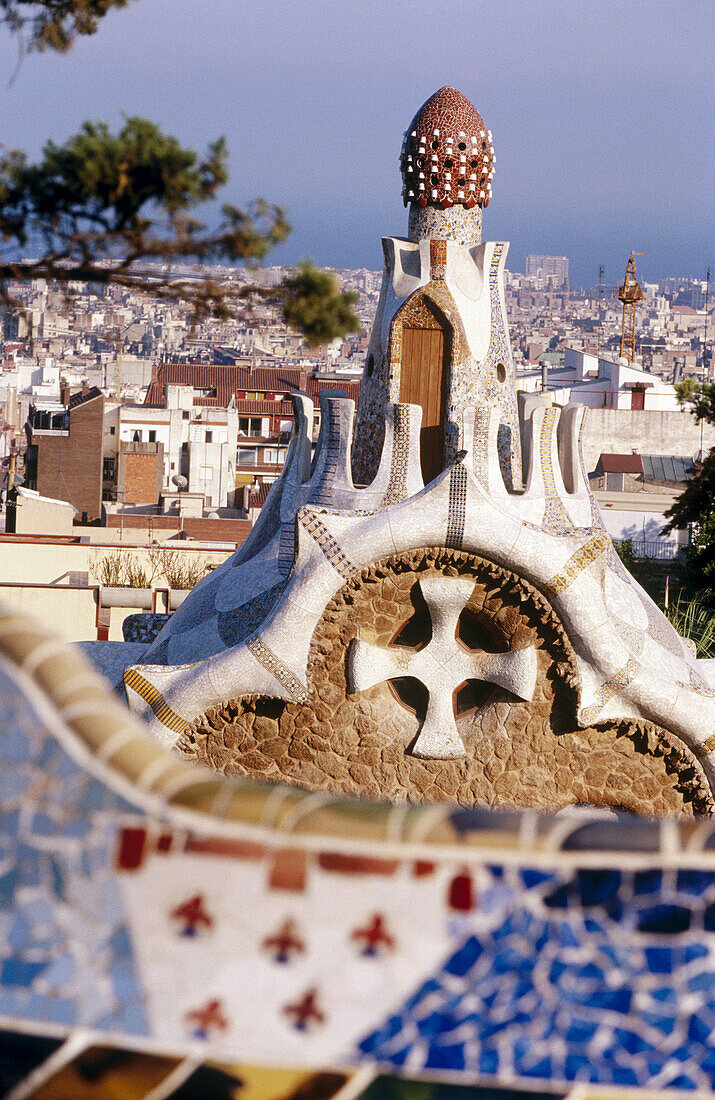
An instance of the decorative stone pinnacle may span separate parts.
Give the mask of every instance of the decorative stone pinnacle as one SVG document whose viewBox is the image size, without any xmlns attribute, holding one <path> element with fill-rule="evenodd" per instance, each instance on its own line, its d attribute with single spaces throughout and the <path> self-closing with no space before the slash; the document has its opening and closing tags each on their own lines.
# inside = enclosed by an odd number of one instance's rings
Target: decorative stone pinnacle
<svg viewBox="0 0 715 1100">
<path fill-rule="evenodd" d="M 474 589 L 472 580 L 436 576 L 421 578 L 418 582 L 429 611 L 432 625 L 432 637 L 427 646 L 417 652 L 398 647 L 383 648 L 359 639 L 353 642 L 348 657 L 348 687 L 352 692 L 362 691 L 388 680 L 409 676 L 418 679 L 427 689 L 429 696 L 426 716 L 412 750 L 413 755 L 424 758 L 446 759 L 463 757 L 466 750 L 455 721 L 453 702 L 454 692 L 466 679 L 485 681 L 499 685 L 524 700 L 531 700 L 536 686 L 537 666 L 535 647 L 504 653 L 473 652 L 465 649 L 456 637 L 459 617 Z"/>
</svg>

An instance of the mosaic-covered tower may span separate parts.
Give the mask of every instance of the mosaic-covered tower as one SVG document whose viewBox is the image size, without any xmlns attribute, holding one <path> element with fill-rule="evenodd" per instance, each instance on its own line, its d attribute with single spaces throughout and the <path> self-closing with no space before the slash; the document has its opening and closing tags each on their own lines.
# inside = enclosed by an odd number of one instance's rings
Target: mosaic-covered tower
<svg viewBox="0 0 715 1100">
<path fill-rule="evenodd" d="M 585 470 L 580 435 L 586 410 L 580 405 L 554 406 L 550 394 L 529 395 L 517 405 L 500 278 L 506 245 L 479 243 L 481 209 L 488 199 L 492 150 L 481 117 L 457 92 L 444 88 L 421 109 L 407 133 L 402 160 L 411 239 L 385 241 L 386 275 L 366 367 L 356 433 L 354 403 L 341 390 L 321 391 L 321 433 L 312 453 L 313 404 L 306 393 L 294 393 L 294 430 L 286 462 L 246 543 L 199 584 L 151 641 L 137 633 L 134 644 L 94 643 L 91 653 L 162 742 L 225 771 L 331 792 L 387 799 L 560 808 L 578 802 L 646 812 L 711 812 L 715 806 L 715 662 L 700 661 L 622 564 L 606 531 Z"/>
<path fill-rule="evenodd" d="M 362 380 L 353 451 L 354 480 L 366 484 L 374 478 L 382 452 L 386 406 L 390 403 L 418 404 L 422 409 L 420 460 L 425 484 L 441 472 L 464 446 L 462 428 L 464 408 L 477 405 L 484 413 L 494 406 L 499 412 L 498 455 L 507 486 L 521 487 L 521 461 L 514 376 L 503 291 L 503 275 L 508 246 L 507 242 L 481 242 L 482 209 L 489 204 L 495 163 L 491 132 L 474 106 L 457 90 L 446 85 L 429 98 L 416 114 L 405 133 L 400 158 L 404 204 L 409 207 L 408 238 L 383 237 L 384 272 L 381 293 Z"/>
</svg>

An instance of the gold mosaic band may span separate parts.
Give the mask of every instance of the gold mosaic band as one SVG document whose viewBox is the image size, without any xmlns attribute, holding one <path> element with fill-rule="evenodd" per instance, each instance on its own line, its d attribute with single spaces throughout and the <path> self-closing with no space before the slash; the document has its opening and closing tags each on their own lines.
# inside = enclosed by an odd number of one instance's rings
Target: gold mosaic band
<svg viewBox="0 0 715 1100">
<path fill-rule="evenodd" d="M 348 580 L 360 571 L 346 556 L 342 551 L 337 541 L 320 520 L 314 515 L 300 511 L 298 517 L 300 524 L 315 541 L 320 548 L 326 559 L 333 568 L 344 580 Z"/>
<path fill-rule="evenodd" d="M 553 593 L 558 594 L 570 586 L 584 570 L 601 555 L 610 549 L 611 541 L 608 535 L 603 531 L 599 531 L 585 544 L 568 559 L 560 573 L 556 574 L 546 587 Z"/>
<path fill-rule="evenodd" d="M 596 695 L 596 701 L 590 706 L 581 710 L 580 715 L 580 721 L 587 725 L 593 722 L 611 697 L 620 689 L 628 686 L 635 678 L 640 670 L 639 664 L 631 657 L 626 664 L 603 684 Z"/>
<path fill-rule="evenodd" d="M 699 757 L 705 757 L 715 751 L 715 732 L 703 742 L 698 745 L 694 746 L 694 752 Z"/>
<path fill-rule="evenodd" d="M 125 685 L 143 698 L 159 721 L 174 733 L 181 734 L 187 727 L 189 723 L 178 715 L 168 704 L 156 687 L 150 683 L 134 669 L 130 668 L 125 671 L 124 678 Z"/>
<path fill-rule="evenodd" d="M 261 637 L 257 635 L 246 642 L 246 646 L 259 663 L 268 671 L 286 688 L 294 702 L 301 703 L 308 703 L 308 694 L 306 689 L 294 672 L 264 643 Z"/>
<path fill-rule="evenodd" d="M 573 528 L 573 522 L 566 511 L 557 491 L 552 459 L 552 442 L 557 412 L 556 407 L 546 408 L 543 419 L 540 440 L 540 455 L 543 479 L 546 492 L 546 504 L 543 525 L 551 530 L 559 528 L 569 530 Z"/>
</svg>

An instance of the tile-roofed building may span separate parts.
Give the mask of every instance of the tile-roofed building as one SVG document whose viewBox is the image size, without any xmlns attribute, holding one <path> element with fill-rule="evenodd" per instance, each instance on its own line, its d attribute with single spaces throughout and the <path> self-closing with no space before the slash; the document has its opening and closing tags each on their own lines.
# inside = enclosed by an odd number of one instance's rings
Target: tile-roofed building
<svg viewBox="0 0 715 1100">
<path fill-rule="evenodd" d="M 625 473 L 638 475 L 643 473 L 643 467 L 640 455 L 635 453 L 602 453 L 600 459 L 600 465 L 604 474 L 611 473 Z"/>
<path fill-rule="evenodd" d="M 85 389 L 76 393 L 69 398 L 68 407 L 71 410 L 89 401 L 102 396 L 102 391 L 97 386 Z"/>
<path fill-rule="evenodd" d="M 336 387 L 334 381 L 323 381 L 308 375 L 305 370 L 295 367 L 259 367 L 252 370 L 245 366 L 190 363 L 162 363 L 157 366 L 145 398 L 145 404 L 163 406 L 168 385 L 190 386 L 195 390 L 194 405 L 226 407 L 231 400 L 266 400 L 269 395 L 286 394 L 302 388 L 316 403 L 319 390 Z M 359 382 L 346 382 L 340 386 L 357 402 Z M 261 394 L 260 398 L 249 398 L 248 394 Z M 258 410 L 249 410 L 258 414 Z"/>
</svg>

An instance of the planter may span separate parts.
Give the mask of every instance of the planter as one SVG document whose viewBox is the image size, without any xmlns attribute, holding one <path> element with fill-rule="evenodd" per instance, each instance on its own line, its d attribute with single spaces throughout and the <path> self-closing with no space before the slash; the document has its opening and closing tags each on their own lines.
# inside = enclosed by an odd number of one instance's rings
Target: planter
<svg viewBox="0 0 715 1100">
<path fill-rule="evenodd" d="M 184 590 L 171 589 L 169 593 L 169 610 L 173 612 L 180 606 L 191 593 L 192 589 L 182 589 Z"/>
<path fill-rule="evenodd" d="M 100 605 L 104 607 L 136 608 L 144 610 L 153 610 L 154 602 L 154 594 L 152 588 L 134 588 L 121 586 L 123 587 L 100 587 Z"/>
</svg>

